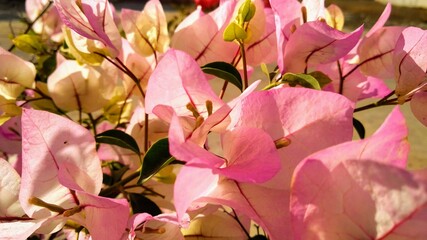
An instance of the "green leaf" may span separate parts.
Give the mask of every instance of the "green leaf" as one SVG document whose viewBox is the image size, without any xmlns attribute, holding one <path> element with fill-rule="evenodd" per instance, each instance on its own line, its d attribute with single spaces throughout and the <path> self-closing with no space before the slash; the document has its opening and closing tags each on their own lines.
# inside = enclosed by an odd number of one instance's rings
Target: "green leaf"
<svg viewBox="0 0 427 240">
<path fill-rule="evenodd" d="M 318 81 L 313 76 L 306 74 L 301 74 L 287 73 L 283 75 L 282 80 L 283 81 L 289 83 L 290 86 L 294 86 L 299 85 L 304 87 L 309 88 L 320 90 L 321 88 Z"/>
<path fill-rule="evenodd" d="M 224 31 L 223 35 L 223 39 L 226 41 L 231 42 L 235 40 L 239 40 L 237 41 L 242 42 L 247 38 L 247 34 L 246 32 L 241 26 L 234 22 L 231 22 L 226 28 Z"/>
<path fill-rule="evenodd" d="M 12 41 L 18 49 L 19 49 L 24 52 L 37 55 L 42 54 L 46 52 L 44 47 L 42 43 L 41 37 L 37 35 L 26 34 L 22 34 L 12 39 Z"/>
<path fill-rule="evenodd" d="M 321 88 L 322 88 L 326 85 L 332 82 L 328 75 L 327 75 L 322 72 L 318 71 L 314 71 L 314 72 L 309 73 L 309 75 L 313 76 L 318 82 Z"/>
<path fill-rule="evenodd" d="M 158 215 L 162 213 L 161 209 L 157 206 L 158 205 L 142 194 L 134 193 L 129 193 L 130 201 L 131 207 L 132 205 L 132 210 L 133 214 L 140 213 L 148 213 L 153 216 L 154 216 Z"/>
<path fill-rule="evenodd" d="M 243 92 L 243 88 L 241 76 L 237 69 L 232 65 L 228 63 L 224 62 L 213 62 L 205 65 L 201 67 L 202 71 L 205 73 L 210 74 L 225 80 L 229 82 L 237 87 Z"/>
<path fill-rule="evenodd" d="M 238 15 L 239 23 L 243 24 L 243 22 L 248 22 L 254 17 L 256 10 L 255 4 L 250 0 L 246 0 L 240 7 L 238 11 Z"/>
<path fill-rule="evenodd" d="M 163 138 L 154 143 L 147 152 L 144 157 L 139 179 L 138 184 L 144 183 L 152 177 L 157 173 L 163 168 L 168 165 L 176 159 L 170 155 L 169 151 L 169 147 L 168 138 Z"/>
<path fill-rule="evenodd" d="M 365 137 L 365 132 L 366 132 L 363 124 L 358 120 L 354 118 L 353 119 L 353 125 L 358 134 L 361 139 L 364 139 Z"/>
<path fill-rule="evenodd" d="M 95 136 L 95 139 L 97 143 L 102 143 L 106 144 L 115 145 L 132 151 L 138 155 L 140 158 L 141 154 L 141 153 L 139 148 L 136 142 L 132 136 L 122 131 L 113 129 L 114 130 L 108 130 Z"/>
</svg>

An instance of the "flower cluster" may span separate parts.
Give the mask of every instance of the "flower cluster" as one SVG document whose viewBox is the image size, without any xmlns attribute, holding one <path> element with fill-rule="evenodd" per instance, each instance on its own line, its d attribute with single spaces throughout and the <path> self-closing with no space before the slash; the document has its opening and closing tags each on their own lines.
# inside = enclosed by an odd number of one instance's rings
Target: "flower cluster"
<svg viewBox="0 0 427 240">
<path fill-rule="evenodd" d="M 124 8 L 119 11 L 106 0 L 26 0 L 28 28 L 26 32 L 13 38 L 13 46 L 8 50 L 0 49 L 0 239 L 193 239 L 348 239 L 427 239 L 427 171 L 407 169 L 409 146 L 405 120 L 397 105 L 373 135 L 365 137 L 363 124 L 353 117 L 355 112 L 388 105 L 410 104 L 413 114 L 422 124 L 427 125 L 427 51 L 427 31 L 414 27 L 384 26 L 392 10 L 389 3 L 374 26 L 366 32 L 363 25 L 353 31 L 344 31 L 344 14 L 336 4 L 326 7 L 323 0 L 254 0 L 194 1 L 200 6 L 178 23 L 169 21 L 159 0 L 149 0 L 140 11 Z M 31 60 L 23 59 L 14 54 L 14 48 L 30 54 Z M 356 104 L 363 99 L 374 99 L 374 103 L 356 108 Z M 384 79 L 395 79 L 394 90 L 390 90 L 384 83 Z M 255 80 L 253 72 L 264 72 L 265 76 Z"/>
</svg>

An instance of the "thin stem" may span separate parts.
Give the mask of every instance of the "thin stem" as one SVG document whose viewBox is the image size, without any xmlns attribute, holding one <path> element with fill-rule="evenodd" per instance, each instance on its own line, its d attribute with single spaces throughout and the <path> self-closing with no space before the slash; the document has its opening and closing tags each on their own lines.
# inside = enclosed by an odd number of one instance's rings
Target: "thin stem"
<svg viewBox="0 0 427 240">
<path fill-rule="evenodd" d="M 225 94 L 225 90 L 226 91 L 228 85 L 228 81 L 225 80 L 219 96 L 220 99 L 224 99 L 223 98 Z"/>
<path fill-rule="evenodd" d="M 399 102 L 397 102 L 398 98 L 390 99 L 389 98 L 395 94 L 395 91 L 393 90 L 388 94 L 378 101 L 374 103 L 369 104 L 358 108 L 356 108 L 354 112 L 357 112 L 373 108 L 386 105 L 395 105 Z"/>
<path fill-rule="evenodd" d="M 28 23 L 27 27 L 24 32 L 23 34 L 27 34 L 31 29 L 35 23 L 37 21 L 44 15 L 53 3 L 53 1 L 49 1 L 49 2 L 39 15 L 35 18 L 32 22 Z M 16 46 L 15 44 L 12 44 L 9 48 L 8 50 L 9 52 L 13 50 Z"/>
<path fill-rule="evenodd" d="M 395 94 L 395 90 L 392 91 L 380 100 L 378 102 L 380 103 L 385 101 L 393 95 Z"/>
<path fill-rule="evenodd" d="M 94 136 L 98 135 L 97 134 L 97 130 L 96 128 L 97 122 L 96 120 L 91 113 L 88 113 L 89 118 L 93 129 Z"/>
<path fill-rule="evenodd" d="M 247 72 L 246 57 L 245 53 L 244 44 L 243 42 L 239 42 L 240 52 L 241 58 L 242 56 L 243 66 L 243 72 L 244 78 L 243 89 L 246 89 L 248 86 L 248 79 Z"/>
<path fill-rule="evenodd" d="M 387 100 L 380 102 L 380 101 L 370 104 L 360 107 L 355 109 L 354 112 L 358 112 L 382 106 L 391 105 L 396 105 L 398 104 L 397 99 L 398 101 L 398 98 L 395 98 Z M 409 101 L 408 99 L 407 101 Z"/>
<path fill-rule="evenodd" d="M 251 238 L 250 235 L 239 219 L 234 209 L 232 207 L 233 214 L 230 214 L 230 216 L 232 216 L 237 222 L 244 232 L 248 238 L 249 239 Z"/>
<path fill-rule="evenodd" d="M 231 63 L 235 68 L 236 66 L 240 60 L 241 59 L 241 55 L 239 54 L 240 50 L 239 48 L 239 51 L 236 52 L 235 57 L 234 57 L 232 62 Z M 220 99 L 224 99 L 223 98 L 225 94 L 225 92 L 228 86 L 228 81 L 224 80 L 224 83 L 219 96 Z"/>
<path fill-rule="evenodd" d="M 148 137 L 149 133 L 149 116 L 146 112 L 145 114 L 144 125 L 144 141 L 145 139 L 144 146 L 144 154 L 148 151 L 149 145 Z"/>
<path fill-rule="evenodd" d="M 5 221 L 3 222 L 18 221 L 30 221 L 35 219 L 28 217 L 0 217 L 0 220 L 1 222 Z"/>
<path fill-rule="evenodd" d="M 145 190 L 151 193 L 151 194 L 156 195 L 162 198 L 165 198 L 165 195 L 163 195 L 153 190 L 152 189 L 142 185 L 139 187 L 141 187 Z"/>
<path fill-rule="evenodd" d="M 140 83 L 140 79 L 138 79 L 128 67 L 117 57 L 116 56 L 116 61 L 122 66 L 125 71 L 124 73 L 128 75 L 135 83 L 137 85 L 138 89 L 145 100 L 145 95 L 144 91 L 143 91 Z"/>
<path fill-rule="evenodd" d="M 103 54 L 98 52 L 94 52 L 94 54 L 101 56 L 112 64 L 120 70 L 131 78 L 134 82 L 135 83 L 144 99 L 145 99 L 145 94 L 141 87 L 139 79 L 135 76 L 131 70 L 117 57 L 114 59 L 118 62 L 117 63 L 107 56 Z"/>
<path fill-rule="evenodd" d="M 123 179 L 109 187 L 105 189 L 101 190 L 99 196 L 107 196 L 117 190 L 118 187 L 123 186 L 131 181 L 135 179 L 140 175 L 139 171 L 137 172 L 135 172 Z"/>
</svg>

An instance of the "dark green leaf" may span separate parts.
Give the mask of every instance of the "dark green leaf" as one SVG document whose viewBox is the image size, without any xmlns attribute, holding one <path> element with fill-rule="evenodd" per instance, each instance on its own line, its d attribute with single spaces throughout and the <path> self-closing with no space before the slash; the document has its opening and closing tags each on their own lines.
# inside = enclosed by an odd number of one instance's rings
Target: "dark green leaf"
<svg viewBox="0 0 427 240">
<path fill-rule="evenodd" d="M 114 184 L 114 180 L 113 179 L 110 175 L 103 173 L 103 184 L 110 186 Z"/>
<path fill-rule="evenodd" d="M 135 153 L 140 157 L 141 155 L 139 148 L 136 142 L 133 137 L 126 133 L 122 131 L 112 129 L 114 130 L 108 130 L 95 136 L 95 139 L 97 143 L 103 143 L 107 144 L 114 145 L 133 151 Z"/>
<path fill-rule="evenodd" d="M 287 73 L 283 75 L 282 80 L 283 82 L 287 82 L 290 86 L 294 86 L 299 85 L 308 88 L 319 90 L 321 89 L 318 81 L 313 76 L 306 74 L 301 74 Z"/>
<path fill-rule="evenodd" d="M 133 214 L 140 213 L 148 213 L 154 216 L 158 215 L 162 213 L 159 207 L 152 201 L 148 198 L 142 194 L 132 193 L 129 194 L 130 199 L 131 207 L 132 205 Z"/>
<path fill-rule="evenodd" d="M 321 88 L 322 88 L 326 85 L 332 82 L 328 75 L 327 75 L 322 72 L 318 71 L 314 71 L 314 72 L 309 73 L 309 75 L 313 76 L 318 82 Z"/>
<path fill-rule="evenodd" d="M 168 165 L 175 160 L 169 152 L 168 138 L 163 138 L 154 143 L 147 152 L 144 157 L 142 168 L 140 173 L 140 177 L 137 183 L 143 183 L 148 180 L 163 168 Z"/>
<path fill-rule="evenodd" d="M 213 62 L 205 65 L 201 67 L 203 72 L 209 74 L 210 74 L 225 80 L 231 83 L 237 87 L 242 91 L 243 91 L 243 86 L 241 76 L 237 69 L 232 65 L 228 63 L 224 62 Z"/>
<path fill-rule="evenodd" d="M 361 139 L 364 139 L 365 137 L 365 129 L 362 123 L 358 120 L 354 118 L 353 119 L 353 125 L 358 134 Z"/>
</svg>

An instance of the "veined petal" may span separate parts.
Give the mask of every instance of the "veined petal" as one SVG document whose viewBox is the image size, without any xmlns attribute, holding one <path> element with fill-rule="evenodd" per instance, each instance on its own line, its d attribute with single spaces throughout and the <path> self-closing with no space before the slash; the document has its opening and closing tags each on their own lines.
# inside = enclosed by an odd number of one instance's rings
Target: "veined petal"
<svg viewBox="0 0 427 240">
<path fill-rule="evenodd" d="M 334 239 L 346 237 L 354 239 L 422 239 L 427 237 L 426 228 L 420 227 L 427 213 L 427 183 L 425 179 L 420 179 L 416 174 L 412 174 L 403 169 L 381 163 L 377 161 L 369 161 L 376 158 L 371 155 L 369 159 L 353 160 L 349 158 L 343 161 L 335 161 L 330 158 L 319 159 L 315 158 L 309 158 L 296 169 L 291 196 L 291 206 L 293 230 L 297 239 Z"/>
<path fill-rule="evenodd" d="M 284 62 L 284 72 L 301 73 L 306 71 L 308 67 L 335 61 L 344 56 L 357 45 L 363 31 L 363 25 L 351 33 L 346 34 L 329 26 L 324 22 L 320 21 L 316 21 L 314 22 L 308 22 L 300 26 L 290 37 L 285 49 Z M 304 42 L 300 40 L 304 38 Z"/>
<path fill-rule="evenodd" d="M 70 207 L 74 207 L 76 203 L 70 193 L 70 188 L 76 190 L 83 190 L 96 195 L 100 191 L 102 183 L 102 172 L 100 164 L 95 148 L 95 140 L 89 131 L 76 123 L 54 114 L 42 111 L 34 110 L 24 110 L 22 117 L 22 133 L 23 151 L 22 156 L 23 160 L 21 188 L 19 197 L 22 206 L 27 214 L 31 216 L 37 211 L 42 210 L 42 208 L 29 203 L 28 200 L 33 197 L 39 198 L 48 203 L 60 205 L 65 208 Z"/>
<path fill-rule="evenodd" d="M 427 65 L 427 57 L 424 50 L 427 48 L 427 31 L 416 27 L 407 27 L 402 33 L 397 41 L 394 52 L 393 61 L 395 68 L 395 79 L 397 83 L 396 88 L 396 95 L 400 96 L 405 94 L 416 88 L 419 84 L 425 80 Z"/>
</svg>

